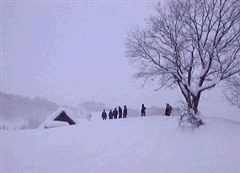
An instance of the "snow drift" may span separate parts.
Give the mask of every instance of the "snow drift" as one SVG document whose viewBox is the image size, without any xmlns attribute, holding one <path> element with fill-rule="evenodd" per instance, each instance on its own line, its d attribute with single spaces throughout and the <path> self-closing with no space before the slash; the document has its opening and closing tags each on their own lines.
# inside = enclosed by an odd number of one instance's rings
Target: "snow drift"
<svg viewBox="0 0 240 173">
<path fill-rule="evenodd" d="M 194 131 L 187 127 L 182 129 L 178 127 L 178 117 L 151 116 L 151 117 L 121 119 L 102 121 L 99 114 L 93 114 L 93 121 L 82 121 L 78 124 L 73 126 L 67 126 L 46 130 L 42 129 L 15 131 L 1 131 L 2 143 L 2 153 L 1 172 L 8 173 L 21 173 L 32 172 L 51 173 L 55 172 L 62 173 L 71 172 L 91 173 L 89 172 L 102 173 L 118 173 L 122 172 L 127 173 L 159 173 L 174 172 L 183 173 L 210 173 L 214 172 L 223 173 L 235 173 L 240 171 L 240 123 L 236 121 L 231 121 L 218 118 L 205 118 L 206 125 Z"/>
</svg>

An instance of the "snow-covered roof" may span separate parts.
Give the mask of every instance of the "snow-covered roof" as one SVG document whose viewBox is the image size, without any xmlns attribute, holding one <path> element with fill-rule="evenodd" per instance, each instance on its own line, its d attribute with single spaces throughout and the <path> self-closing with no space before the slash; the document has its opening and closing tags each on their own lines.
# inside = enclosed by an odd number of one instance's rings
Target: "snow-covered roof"
<svg viewBox="0 0 240 173">
<path fill-rule="evenodd" d="M 69 123 L 67 122 L 55 120 L 60 114 L 60 113 L 64 111 L 71 120 L 76 124 L 78 123 L 78 121 L 75 116 L 74 114 L 73 116 L 73 111 L 72 111 L 69 109 L 62 107 L 60 108 L 51 114 L 51 116 L 44 121 L 38 128 L 40 129 L 47 128 L 56 127 L 69 125 Z"/>
</svg>

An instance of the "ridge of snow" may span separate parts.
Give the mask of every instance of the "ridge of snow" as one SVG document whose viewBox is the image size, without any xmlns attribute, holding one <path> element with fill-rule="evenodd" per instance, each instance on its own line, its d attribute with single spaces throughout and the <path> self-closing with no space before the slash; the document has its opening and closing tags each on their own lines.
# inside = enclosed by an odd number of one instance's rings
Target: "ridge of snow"
<svg viewBox="0 0 240 173">
<path fill-rule="evenodd" d="M 109 120 L 103 121 L 100 116 L 100 112 L 92 114 L 92 121 L 82 121 L 78 124 L 73 126 L 66 126 L 45 130 L 39 129 L 33 130 L 11 131 L 2 131 L 2 165 L 0 165 L 2 172 L 11 173 L 39 172 L 43 173 L 56 172 L 80 172 L 84 173 L 91 172 L 99 173 L 103 172 L 120 173 L 118 172 L 130 173 L 165 172 L 192 173 L 233 172 L 238 172 L 240 169 L 240 153 L 239 149 L 240 137 L 240 124 L 221 119 L 217 120 L 212 118 L 204 118 L 206 125 L 199 128 L 193 131 L 187 127 L 182 129 L 178 127 L 178 122 L 179 116 L 166 117 L 164 116 L 157 116 Z"/>
</svg>

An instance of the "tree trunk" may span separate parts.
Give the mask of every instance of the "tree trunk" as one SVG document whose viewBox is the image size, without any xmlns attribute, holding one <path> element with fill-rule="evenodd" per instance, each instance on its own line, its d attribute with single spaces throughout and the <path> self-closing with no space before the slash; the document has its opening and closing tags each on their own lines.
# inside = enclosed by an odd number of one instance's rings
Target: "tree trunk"
<svg viewBox="0 0 240 173">
<path fill-rule="evenodd" d="M 183 94 L 186 101 L 186 106 L 183 111 L 183 115 L 182 113 L 181 117 L 179 121 L 179 125 L 180 123 L 181 125 L 187 123 L 191 124 L 192 127 L 195 128 L 205 124 L 198 115 L 199 115 L 198 107 L 201 94 L 201 92 L 198 93 L 197 96 L 194 95 L 189 92 L 191 91 L 187 91 L 187 93 L 182 91 L 182 95 Z"/>
<path fill-rule="evenodd" d="M 192 96 L 192 108 L 195 114 L 196 116 L 198 112 L 199 99 L 200 101 L 201 92 L 200 92 L 196 95 L 198 96 Z"/>
<path fill-rule="evenodd" d="M 198 92 L 197 95 L 192 94 L 188 89 L 187 91 L 187 87 L 182 88 L 180 87 L 184 85 L 179 85 L 179 86 L 184 97 L 186 101 L 187 107 L 187 113 L 185 112 L 184 116 L 186 116 L 189 121 L 189 122 L 192 126 L 193 127 L 198 127 L 205 124 L 204 123 L 197 115 L 199 115 L 199 113 L 198 108 L 201 95 L 201 92 Z M 182 117 L 181 116 L 180 123 L 181 124 Z"/>
<path fill-rule="evenodd" d="M 201 93 L 202 92 L 198 92 L 197 96 L 193 95 L 189 90 L 188 91 L 186 86 L 183 90 L 180 86 L 180 88 L 181 90 L 186 102 L 189 109 L 189 110 L 193 110 L 196 116 L 198 112 L 198 107 L 200 99 Z M 185 92 L 183 91 L 187 91 L 187 93 Z"/>
</svg>

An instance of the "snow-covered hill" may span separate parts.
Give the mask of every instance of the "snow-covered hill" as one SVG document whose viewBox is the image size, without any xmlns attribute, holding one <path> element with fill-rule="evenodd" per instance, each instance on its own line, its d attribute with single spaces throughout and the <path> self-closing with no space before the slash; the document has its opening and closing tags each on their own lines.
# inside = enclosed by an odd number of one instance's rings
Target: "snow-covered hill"
<svg viewBox="0 0 240 173">
<path fill-rule="evenodd" d="M 220 173 L 235 173 L 240 172 L 240 123 L 236 121 L 232 121 L 219 118 L 205 118 L 206 125 L 194 131 L 187 127 L 182 130 L 178 125 L 178 117 L 171 117 L 155 116 L 139 118 L 132 118 L 102 121 L 100 118 L 100 113 L 94 113 L 92 121 L 82 121 L 77 125 L 48 129 L 25 130 L 19 131 L 1 131 L 2 142 L 1 173 L 8 173 L 80 173 L 114 173 L 118 172 L 127 173 L 171 173 L 211 173 L 215 172 Z"/>
</svg>

